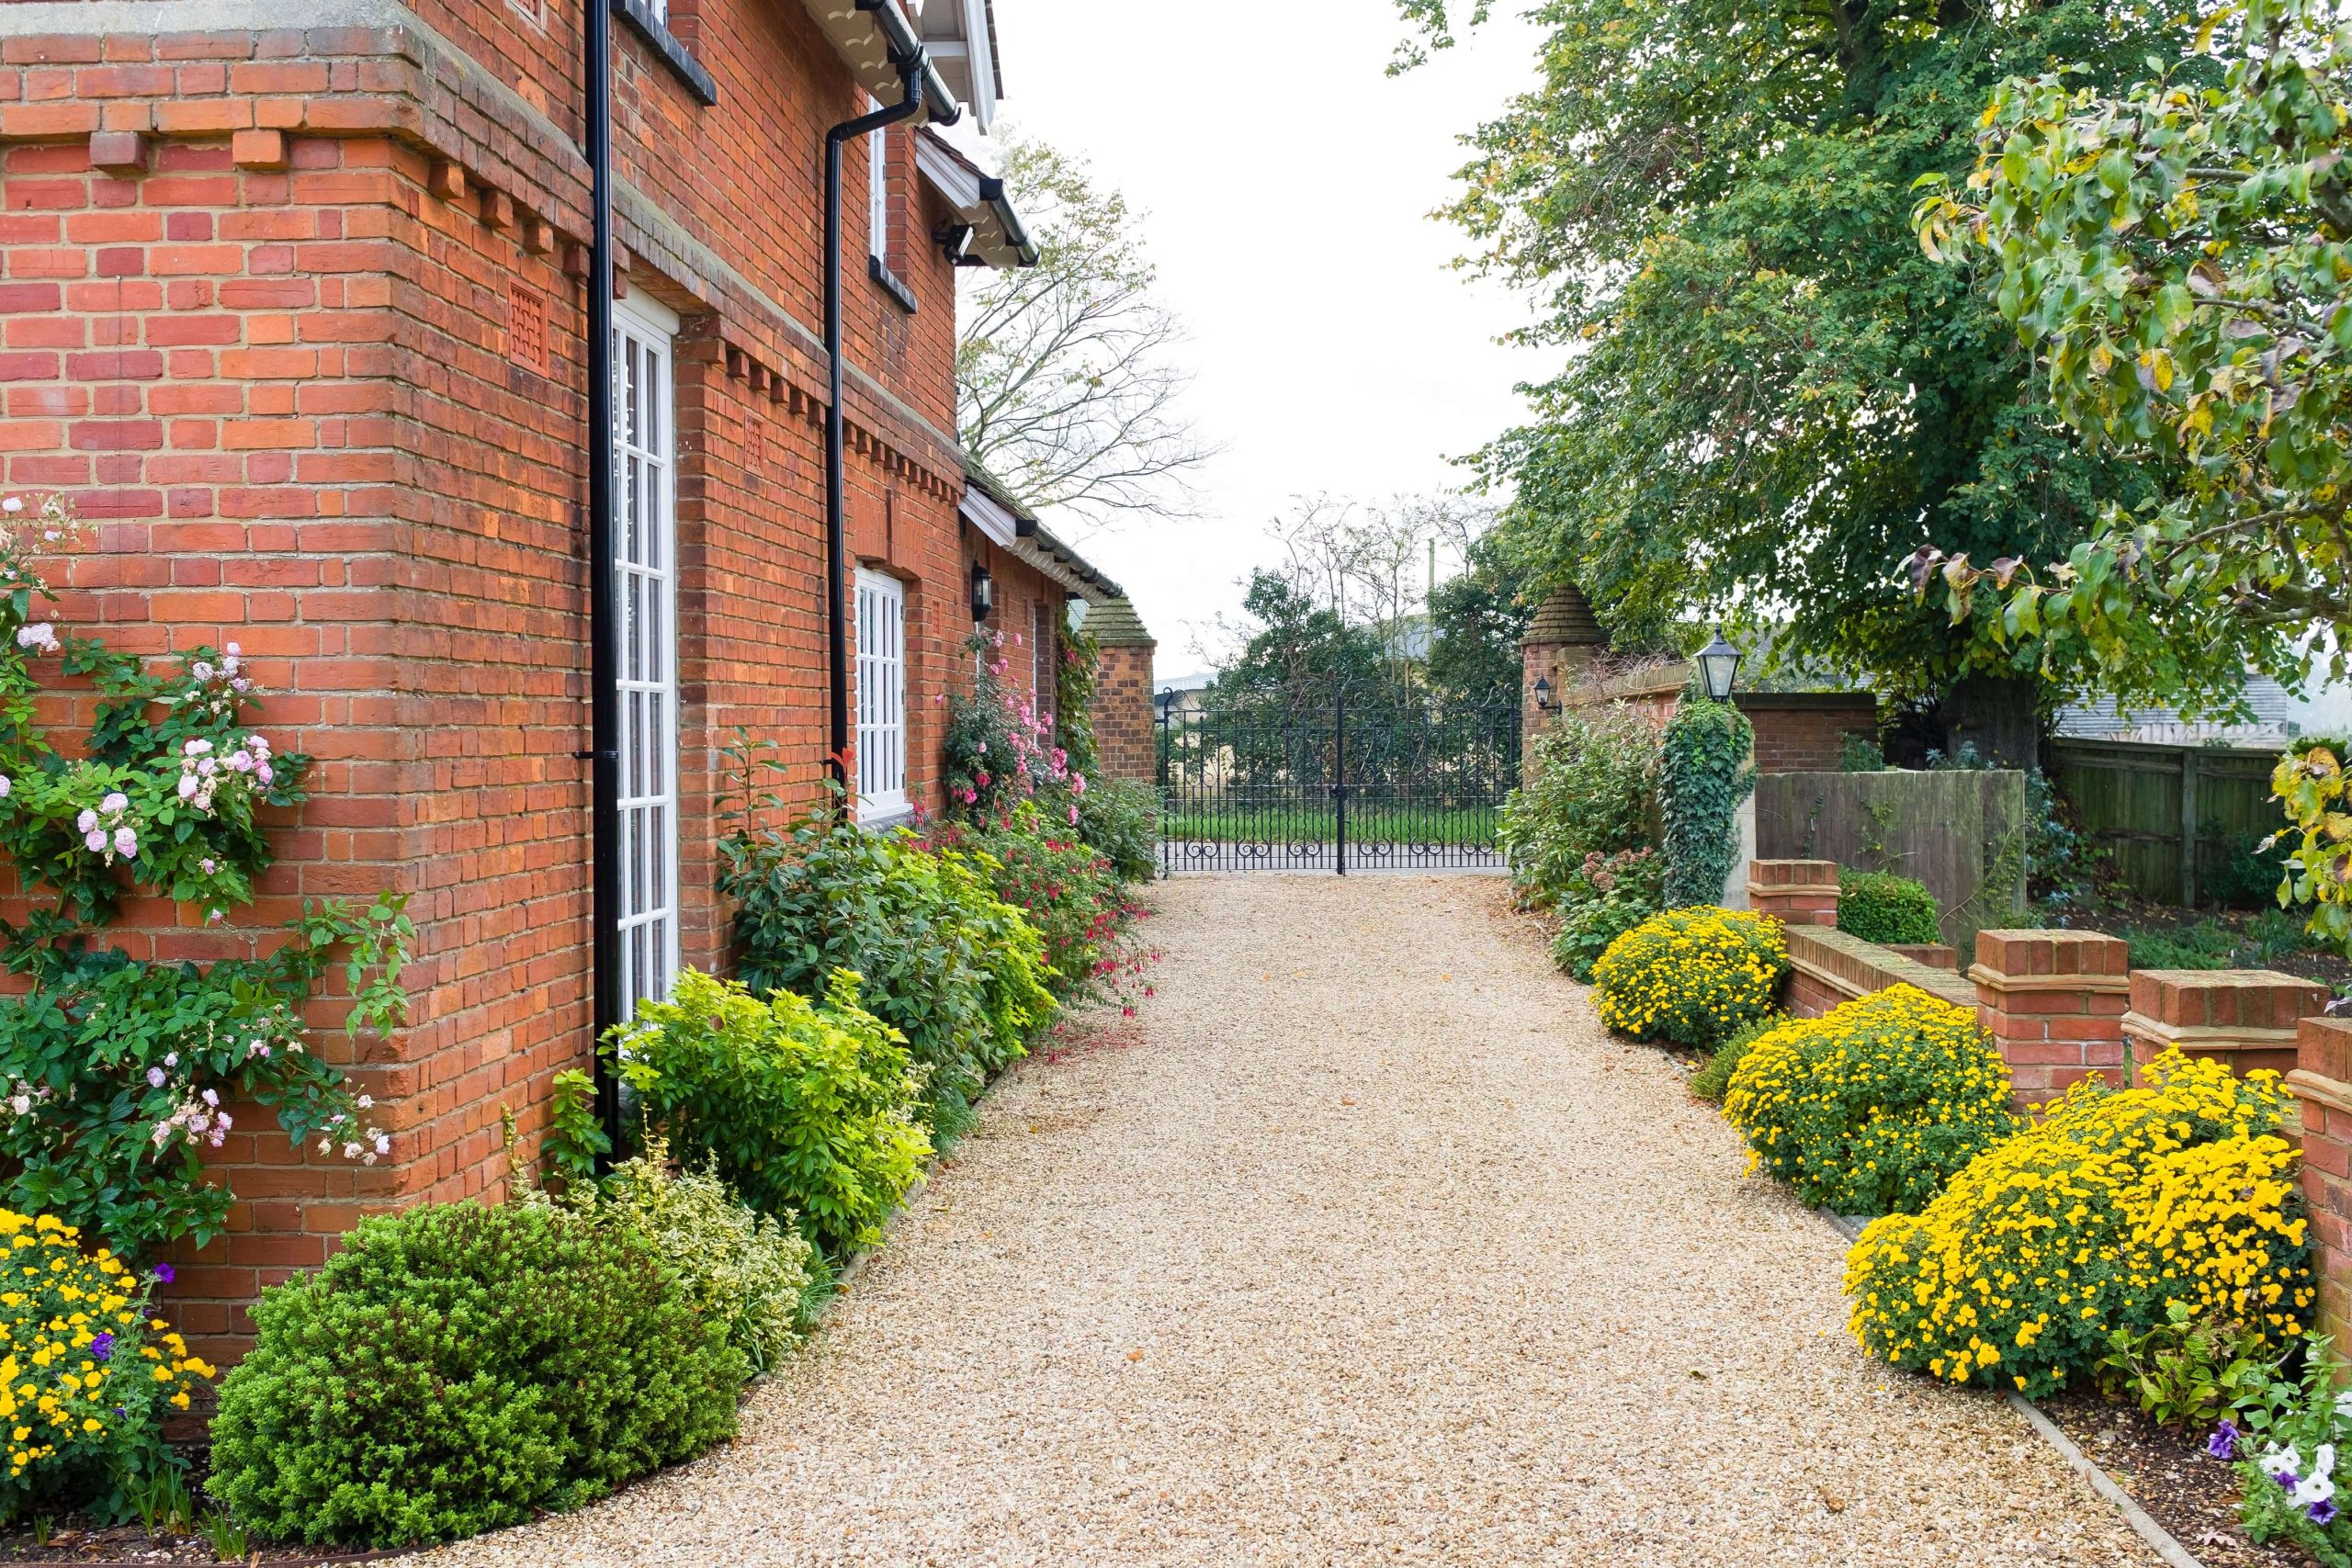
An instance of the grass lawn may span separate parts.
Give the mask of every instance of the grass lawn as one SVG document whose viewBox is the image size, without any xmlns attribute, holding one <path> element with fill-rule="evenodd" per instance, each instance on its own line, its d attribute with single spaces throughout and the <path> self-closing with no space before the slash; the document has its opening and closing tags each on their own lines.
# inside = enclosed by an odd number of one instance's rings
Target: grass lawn
<svg viewBox="0 0 2352 1568">
<path fill-rule="evenodd" d="M 1160 834 L 1165 839 L 1207 842 L 1282 842 L 1330 845 L 1336 839 L 1336 814 L 1329 805 L 1186 802 L 1163 809 Z M 1347 808 L 1349 842 L 1403 842 L 1460 847 L 1486 847 L 1493 844 L 1497 818 L 1496 807 L 1351 801 Z"/>
</svg>

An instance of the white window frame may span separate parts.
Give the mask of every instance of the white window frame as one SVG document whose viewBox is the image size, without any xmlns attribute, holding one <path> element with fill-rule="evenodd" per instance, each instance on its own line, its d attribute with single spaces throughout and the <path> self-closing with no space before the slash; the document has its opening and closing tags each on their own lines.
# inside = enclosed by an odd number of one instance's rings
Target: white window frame
<svg viewBox="0 0 2352 1568">
<path fill-rule="evenodd" d="M 869 209 L 869 254 L 888 266 L 889 260 L 889 220 L 888 177 L 888 127 L 884 127 L 868 134 Z M 879 103 L 869 95 L 866 99 L 869 113 L 879 108 Z"/>
<path fill-rule="evenodd" d="M 880 824 L 908 815 L 912 808 L 907 789 L 906 639 L 904 584 L 893 577 L 862 569 L 855 573 L 856 671 L 856 755 L 859 821 Z"/>
<path fill-rule="evenodd" d="M 619 931 L 625 1008 L 630 1017 L 640 1001 L 666 998 L 679 969 L 677 628 L 674 343 L 680 322 L 674 313 L 633 287 L 615 306 L 614 344 L 616 649 L 619 720 L 621 907 Z"/>
</svg>

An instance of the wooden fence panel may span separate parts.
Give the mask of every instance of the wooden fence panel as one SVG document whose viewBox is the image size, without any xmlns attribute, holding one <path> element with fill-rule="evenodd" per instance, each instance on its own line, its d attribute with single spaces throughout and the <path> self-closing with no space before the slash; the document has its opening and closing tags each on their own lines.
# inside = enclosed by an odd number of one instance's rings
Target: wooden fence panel
<svg viewBox="0 0 2352 1568">
<path fill-rule="evenodd" d="M 1756 808 L 1758 857 L 1770 859 L 1828 859 L 1851 869 L 1892 871 L 1925 883 L 1942 906 L 1944 940 L 1968 952 L 1977 929 L 2002 924 L 2023 901 L 2025 775 L 2017 772 L 1918 772 L 1891 770 L 1872 773 L 1793 773 L 1759 776 Z"/>
<path fill-rule="evenodd" d="M 2158 743 L 2067 739 L 2052 746 L 2051 774 L 2054 785 L 2074 805 L 2086 833 L 2108 851 L 2121 879 L 2141 897 L 2192 906 L 2200 901 L 2200 876 L 2211 874 L 2246 835 L 2269 833 L 2283 824 L 2269 784 L 2277 756 L 2267 750 Z"/>
</svg>

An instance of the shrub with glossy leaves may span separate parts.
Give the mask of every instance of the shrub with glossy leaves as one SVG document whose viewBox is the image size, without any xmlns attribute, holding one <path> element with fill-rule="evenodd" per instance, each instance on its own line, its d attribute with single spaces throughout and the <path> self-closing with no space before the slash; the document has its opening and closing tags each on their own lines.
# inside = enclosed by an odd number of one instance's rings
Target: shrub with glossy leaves
<svg viewBox="0 0 2352 1568">
<path fill-rule="evenodd" d="M 1801 1201 L 1843 1213 L 1915 1213 L 1976 1156 L 2016 1133 L 2021 1122 L 2009 1110 L 2010 1074 L 1972 1012 L 1905 984 L 1845 1002 L 1821 1018 L 1790 1020 L 1755 1041 L 1731 1077 L 1724 1114 L 1741 1132 L 1761 1167 L 1792 1185 Z"/>
<path fill-rule="evenodd" d="M 1923 883 L 1889 873 L 1840 870 L 1837 928 L 1865 941 L 1882 944 L 1920 944 L 1940 942 L 1940 908 L 1932 892 Z"/>
<path fill-rule="evenodd" d="M 2076 1086 L 2042 1120 L 1975 1159 L 1917 1215 L 1891 1214 L 1870 1224 L 1849 1254 L 1845 1277 L 1851 1332 L 1871 1356 L 1947 1380 L 2041 1396 L 2098 1364 L 2116 1330 L 2142 1331 L 2165 1322 L 2177 1303 L 2197 1318 L 2229 1317 L 2247 1326 L 2256 1349 L 2297 1337 L 2313 1297 L 2294 1146 L 2278 1135 L 2281 1094 L 2276 1075 L 2258 1071 L 2238 1079 L 2226 1066 L 2172 1051 L 2150 1066 L 2142 1087 L 2110 1090 L 2096 1078 Z"/>
<path fill-rule="evenodd" d="M 634 1477 L 696 1453 L 732 1432 L 746 1362 L 720 1324 L 707 1321 L 654 1243 L 628 1227 L 604 1226 L 546 1204 L 423 1206 L 366 1221 L 323 1268 L 268 1290 L 254 1310 L 257 1343 L 224 1381 L 214 1426 L 210 1491 L 245 1524 L 279 1540 L 390 1545 L 463 1537 L 585 1503 Z"/>
<path fill-rule="evenodd" d="M 917 1181 L 932 1149 L 918 1119 L 922 1084 L 900 1035 L 860 1006 L 857 976 L 836 970 L 822 1007 L 789 991 L 774 991 L 763 1001 L 743 986 L 689 970 L 680 976 L 668 1001 L 642 1003 L 634 1022 L 615 1033 L 623 1072 L 650 1127 L 691 1165 L 707 1165 L 747 1202 L 781 1222 L 795 1216 L 808 1239 L 837 1258 L 878 1240 L 882 1224 Z"/>
<path fill-rule="evenodd" d="M 1616 939 L 1594 966 L 1594 1003 L 1603 1024 L 1635 1037 L 1709 1049 L 1770 1010 L 1786 968 L 1785 942 L 1780 922 L 1768 916 L 1703 906 L 1662 911 Z"/>
</svg>

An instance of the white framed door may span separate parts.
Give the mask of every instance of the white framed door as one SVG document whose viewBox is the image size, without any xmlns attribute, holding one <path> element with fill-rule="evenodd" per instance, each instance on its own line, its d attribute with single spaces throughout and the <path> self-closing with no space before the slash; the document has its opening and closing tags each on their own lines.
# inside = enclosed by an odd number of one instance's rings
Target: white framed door
<svg viewBox="0 0 2352 1568">
<path fill-rule="evenodd" d="M 861 569 L 855 575 L 857 727 L 856 731 L 858 814 L 861 821 L 883 821 L 908 813 L 905 692 L 905 606 L 903 584 L 894 578 Z"/>
<path fill-rule="evenodd" d="M 615 552 L 619 723 L 621 909 L 619 927 L 626 1006 L 632 1017 L 639 1002 L 667 998 L 678 967 L 675 455 L 673 350 L 678 318 L 634 288 L 615 308 Z"/>
</svg>

